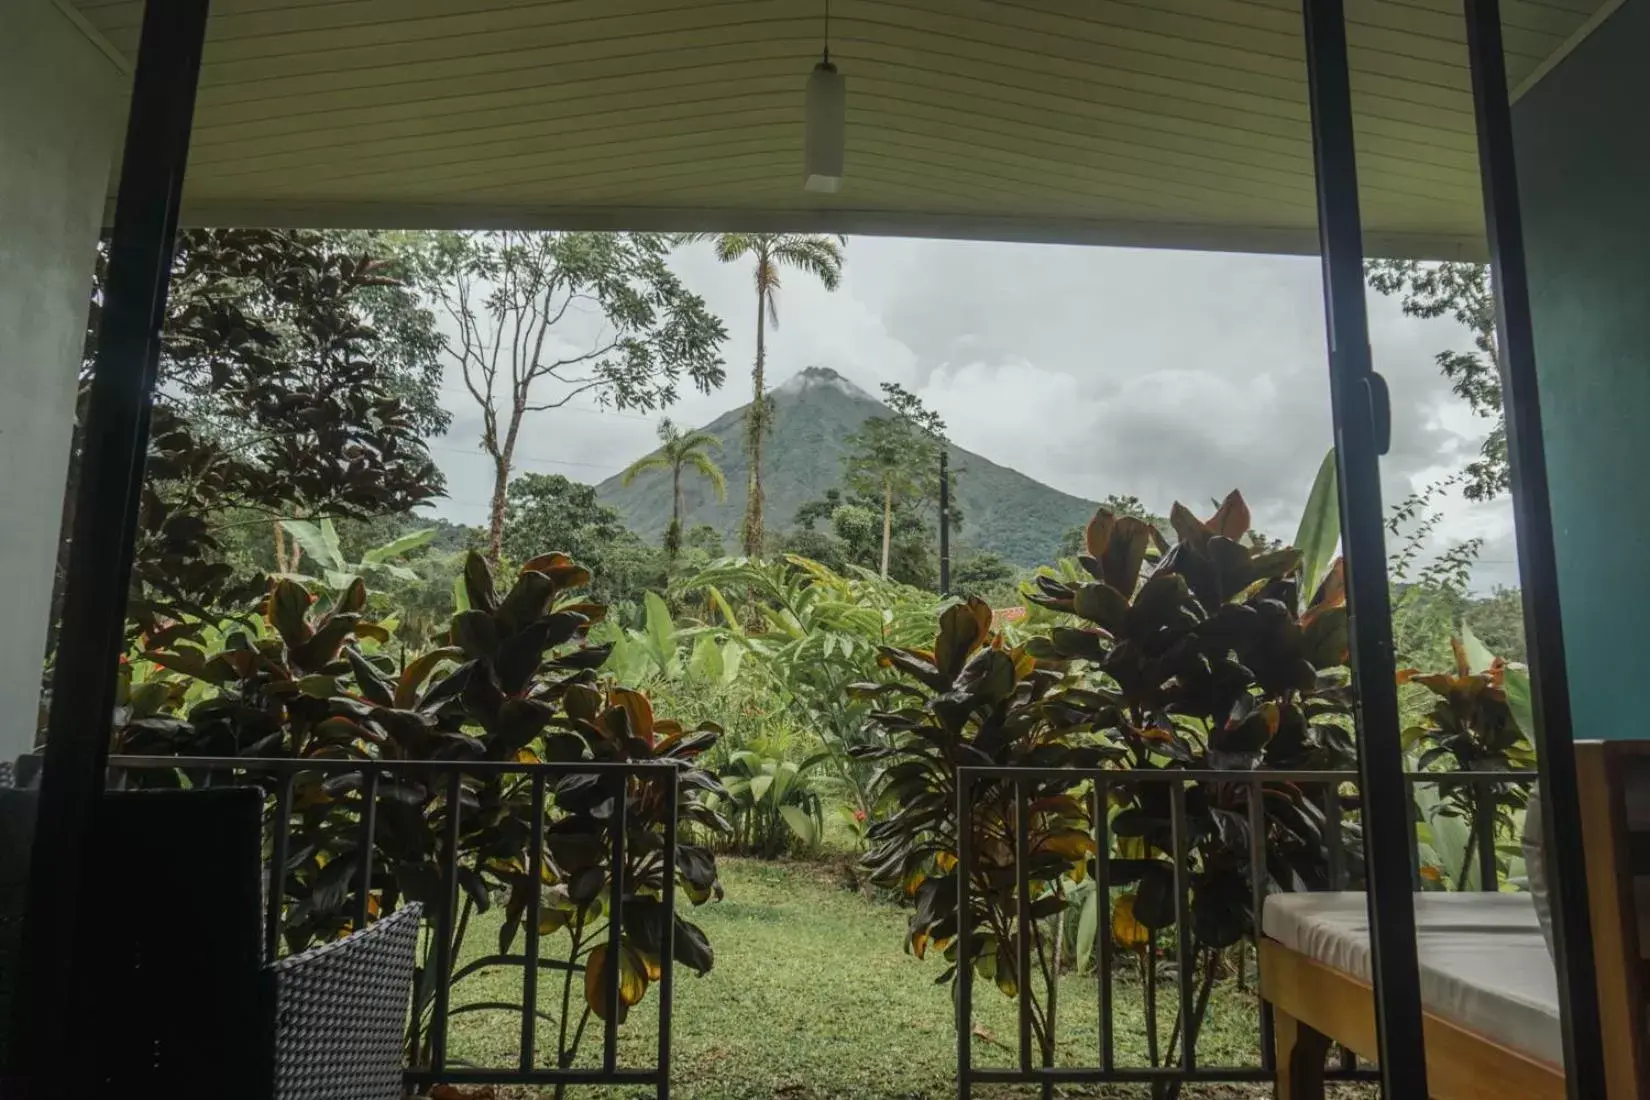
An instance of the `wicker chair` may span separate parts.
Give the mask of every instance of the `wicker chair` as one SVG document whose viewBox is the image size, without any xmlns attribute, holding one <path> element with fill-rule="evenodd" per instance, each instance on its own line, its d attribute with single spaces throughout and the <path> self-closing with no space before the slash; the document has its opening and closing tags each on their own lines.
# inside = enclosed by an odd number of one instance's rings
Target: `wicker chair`
<svg viewBox="0 0 1650 1100">
<path fill-rule="evenodd" d="M 403 1096 L 403 1056 L 408 1004 L 413 980 L 420 905 L 412 903 L 344 939 L 284 959 L 265 968 L 272 1004 L 273 1100 L 393 1100 Z"/>
</svg>

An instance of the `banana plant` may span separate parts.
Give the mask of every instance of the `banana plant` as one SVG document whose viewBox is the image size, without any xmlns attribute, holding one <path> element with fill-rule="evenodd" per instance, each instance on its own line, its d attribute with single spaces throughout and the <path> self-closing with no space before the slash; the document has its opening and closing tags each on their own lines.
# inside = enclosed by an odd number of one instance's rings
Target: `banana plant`
<svg viewBox="0 0 1650 1100">
<path fill-rule="evenodd" d="M 744 849 L 765 858 L 775 858 L 785 849 L 787 830 L 807 847 L 816 846 L 823 833 L 823 803 L 812 770 L 829 758 L 827 753 L 818 753 L 799 763 L 747 750 L 734 751 L 719 777 L 726 791 L 736 842 Z"/>
<path fill-rule="evenodd" d="M 317 523 L 301 520 L 280 520 L 281 527 L 321 569 L 320 575 L 287 574 L 288 578 L 304 584 L 318 584 L 334 591 L 346 590 L 357 578 L 366 579 L 374 575 L 383 576 L 406 582 L 416 582 L 419 578 L 417 573 L 397 561 L 429 544 L 438 531 L 434 527 L 405 533 L 379 546 L 365 550 L 359 562 L 350 562 L 345 557 L 335 525 L 331 519 L 322 519 Z"/>
<path fill-rule="evenodd" d="M 664 598 L 651 590 L 644 596 L 644 627 L 640 630 L 611 627 L 604 639 L 613 645 L 603 670 L 624 686 L 641 687 L 662 682 L 674 682 L 690 677 L 720 688 L 730 687 L 738 675 L 745 649 L 743 639 L 738 634 L 706 627 L 677 628 Z"/>
</svg>

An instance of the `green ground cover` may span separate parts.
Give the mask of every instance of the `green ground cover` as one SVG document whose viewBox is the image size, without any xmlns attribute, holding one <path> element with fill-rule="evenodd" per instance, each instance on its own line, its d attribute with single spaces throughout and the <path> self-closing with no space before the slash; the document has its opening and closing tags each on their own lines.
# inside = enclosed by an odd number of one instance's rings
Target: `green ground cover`
<svg viewBox="0 0 1650 1100">
<path fill-rule="evenodd" d="M 827 864 L 775 863 L 727 858 L 720 861 L 728 898 L 694 912 L 717 951 L 715 970 L 703 979 L 681 972 L 676 993 L 673 1094 L 681 1100 L 827 1100 L 922 1100 L 952 1096 L 955 1047 L 947 988 L 933 984 L 944 964 L 917 960 L 900 950 L 906 915 L 897 907 L 846 888 L 842 871 Z M 1219 985 L 1199 1045 L 1203 1065 L 1255 1065 L 1258 1059 L 1254 999 L 1227 980 Z M 453 1021 L 450 1055 L 477 1064 L 511 1065 L 519 1055 L 519 1023 L 516 1014 L 494 1011 L 462 1015 Z M 1069 976 L 1061 983 L 1061 1056 L 1072 1064 L 1094 1064 L 1097 1027 L 1096 983 L 1092 977 Z M 982 1064 L 1008 1064 L 1016 1034 L 1012 1002 L 986 985 L 976 995 L 976 1053 Z M 1119 1064 L 1145 1064 L 1146 1044 L 1139 984 L 1125 973 L 1118 980 L 1115 1042 Z M 651 989 L 620 1035 L 620 1064 L 647 1065 L 656 1043 L 656 989 Z M 519 975 L 494 968 L 465 979 L 453 1001 L 520 1001 Z M 560 975 L 544 973 L 539 1003 L 554 1018 L 559 1007 Z M 615 1100 L 652 1095 L 641 1089 L 573 1089 L 568 1096 Z M 497 938 L 489 916 L 468 936 L 467 952 L 478 953 Z M 596 1065 L 600 1052 L 600 1026 L 593 1023 L 579 1062 Z M 1260 1089 L 1189 1090 L 1184 1096 L 1264 1095 Z M 1173 988 L 1163 990 L 1163 1042 L 1173 1019 Z M 1142 1091 L 1061 1091 L 1060 1095 L 1140 1096 Z M 979 1096 L 1035 1095 L 1035 1090 L 981 1090 Z M 553 1049 L 552 1022 L 541 1025 L 541 1049 Z"/>
</svg>

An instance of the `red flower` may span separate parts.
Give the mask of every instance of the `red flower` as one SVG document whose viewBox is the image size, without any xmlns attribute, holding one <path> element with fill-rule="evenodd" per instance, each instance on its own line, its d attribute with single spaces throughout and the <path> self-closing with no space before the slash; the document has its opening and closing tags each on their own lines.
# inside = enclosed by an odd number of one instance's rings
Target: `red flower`
<svg viewBox="0 0 1650 1100">
<path fill-rule="evenodd" d="M 866 820 L 867 816 L 866 812 L 862 809 L 855 809 L 853 812 L 854 819 L 858 822 L 862 823 Z"/>
</svg>

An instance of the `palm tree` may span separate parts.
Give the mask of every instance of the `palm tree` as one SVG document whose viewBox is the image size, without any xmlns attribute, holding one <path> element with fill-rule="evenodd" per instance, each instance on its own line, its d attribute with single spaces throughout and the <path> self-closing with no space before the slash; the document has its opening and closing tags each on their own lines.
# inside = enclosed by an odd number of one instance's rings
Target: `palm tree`
<svg viewBox="0 0 1650 1100">
<path fill-rule="evenodd" d="M 672 519 L 665 535 L 665 547 L 668 557 L 673 560 L 680 551 L 684 505 L 682 486 L 682 469 L 690 466 L 709 482 L 719 501 L 726 500 L 726 482 L 723 472 L 708 452 L 721 450 L 722 444 L 718 438 L 702 430 L 682 431 L 667 417 L 659 423 L 658 432 L 661 448 L 637 460 L 621 473 L 622 484 L 628 487 L 639 474 L 657 469 L 667 469 L 671 472 L 673 493 Z"/>
<path fill-rule="evenodd" d="M 755 260 L 754 274 L 757 293 L 757 329 L 755 362 L 753 370 L 753 399 L 747 416 L 746 435 L 750 460 L 742 541 L 744 553 L 752 558 L 761 554 L 764 536 L 762 462 L 763 439 L 768 429 L 765 390 L 765 328 L 778 325 L 777 297 L 781 269 L 788 267 L 816 276 L 829 292 L 837 289 L 841 282 L 845 237 L 786 233 L 726 233 L 714 235 L 716 255 L 723 262 L 733 262 L 749 256 Z"/>
</svg>

